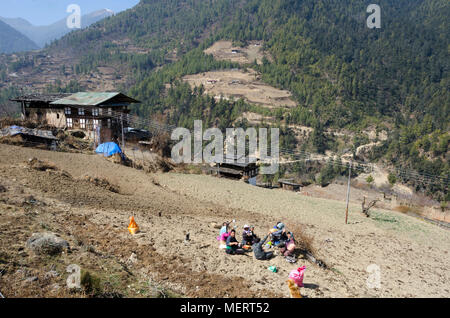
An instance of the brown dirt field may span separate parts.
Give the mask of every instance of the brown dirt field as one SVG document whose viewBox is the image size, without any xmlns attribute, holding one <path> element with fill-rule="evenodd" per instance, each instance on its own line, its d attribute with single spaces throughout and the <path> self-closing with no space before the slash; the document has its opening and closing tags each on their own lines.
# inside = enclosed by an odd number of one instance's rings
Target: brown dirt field
<svg viewBox="0 0 450 318">
<path fill-rule="evenodd" d="M 84 293 L 71 293 L 64 287 L 68 274 L 64 269 L 70 264 L 75 264 L 99 277 L 102 283 L 102 297 L 117 295 L 128 297 L 153 297 L 155 286 L 182 296 L 195 297 L 290 297 L 285 282 L 290 270 L 306 264 L 305 287 L 300 291 L 307 297 L 449 297 L 449 232 L 401 214 L 380 210 L 373 211 L 374 218 L 368 219 L 358 213 L 359 206 L 351 205 L 349 226 L 343 224 L 343 202 L 306 197 L 286 191 L 256 188 L 241 182 L 200 175 L 166 174 L 153 174 L 112 163 L 100 156 L 46 151 L 0 144 L 0 184 L 7 191 L 0 191 L 0 291 L 7 297 L 84 297 Z M 216 238 L 218 230 L 211 224 L 236 219 L 240 239 L 242 224 L 249 223 L 255 225 L 257 234 L 261 236 L 279 220 L 285 221 L 288 227 L 311 239 L 317 257 L 325 262 L 329 269 L 323 269 L 301 256 L 296 264 L 291 264 L 278 256 L 269 262 L 257 261 L 251 256 L 230 256 L 219 250 Z M 58 257 L 44 257 L 35 255 L 25 247 L 26 241 L 34 232 L 53 231 L 68 241 L 71 247 L 70 251 Z M 381 267 L 381 289 L 367 289 L 367 266 L 374 263 Z M 35 170 L 26 162 L 33 157 L 53 165 L 51 170 Z M 128 220 L 132 214 L 142 231 L 133 237 L 127 231 Z M 53 268 L 59 273 L 58 277 L 49 278 L 44 275 Z M 278 266 L 278 274 L 266 270 L 269 265 Z M 133 252 L 137 255 L 137 263 L 127 261 Z M 31 276 L 39 277 L 37 281 L 28 282 L 24 279 Z M 186 231 L 190 233 L 191 241 L 184 243 Z M 94 177 L 109 182 L 92 182 Z"/>
<path fill-rule="evenodd" d="M 401 213 L 375 208 L 371 210 L 372 217 L 368 218 L 360 212 L 361 208 L 359 203 L 350 203 L 349 224 L 345 226 L 345 201 L 341 201 L 309 197 L 289 191 L 264 189 L 250 186 L 242 182 L 236 182 L 199 175 L 157 174 L 159 183 L 180 194 L 216 204 L 220 202 L 232 208 L 237 208 L 259 213 L 267 218 L 274 218 L 303 224 L 307 234 L 313 237 L 316 256 L 325 262 L 332 271 L 315 272 L 315 266 L 310 266 L 307 270 L 307 277 L 323 291 L 325 297 L 448 297 L 450 293 L 449 289 L 450 275 L 446 269 L 449 263 L 450 231 Z M 366 285 L 368 274 L 365 269 L 372 264 L 377 264 L 381 269 L 381 289 L 369 289 Z M 331 278 L 326 276 L 330 273 L 338 273 Z M 331 282 L 337 280 L 336 285 Z"/>
<path fill-rule="evenodd" d="M 264 57 L 264 53 L 262 51 L 262 42 L 258 41 L 251 41 L 248 46 L 244 47 L 234 47 L 231 41 L 226 41 L 222 40 L 216 42 L 210 47 L 203 52 L 206 54 L 212 54 L 215 59 L 220 60 L 227 60 L 238 63 L 243 64 L 251 64 L 256 60 L 258 64 L 262 64 L 262 58 Z M 235 53 L 232 53 L 234 49 Z"/>
<path fill-rule="evenodd" d="M 291 99 L 292 95 L 289 91 L 277 89 L 264 83 L 258 79 L 258 73 L 251 69 L 247 69 L 248 73 L 241 70 L 215 71 L 207 72 L 191 75 L 184 76 L 183 80 L 187 82 L 193 87 L 203 85 L 205 89 L 205 94 L 213 95 L 219 98 L 223 96 L 224 98 L 235 99 L 243 98 L 250 103 L 260 105 L 269 108 L 288 107 L 288 108 L 297 106 L 295 101 Z"/>
</svg>

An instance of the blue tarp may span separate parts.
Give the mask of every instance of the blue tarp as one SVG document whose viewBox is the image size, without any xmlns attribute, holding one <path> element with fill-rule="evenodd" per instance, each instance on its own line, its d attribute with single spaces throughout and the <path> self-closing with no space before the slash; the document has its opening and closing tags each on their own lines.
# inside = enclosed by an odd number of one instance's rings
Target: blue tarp
<svg viewBox="0 0 450 318">
<path fill-rule="evenodd" d="M 108 142 L 106 143 L 100 144 L 95 151 L 96 151 L 96 153 L 102 154 L 106 157 L 112 156 L 113 155 L 117 153 L 120 153 L 121 155 L 122 151 L 121 149 L 116 143 L 112 142 Z"/>
<path fill-rule="evenodd" d="M 10 131 L 10 135 L 13 136 L 19 134 L 23 129 L 23 127 L 18 126 L 14 125 L 9 127 Z"/>
</svg>

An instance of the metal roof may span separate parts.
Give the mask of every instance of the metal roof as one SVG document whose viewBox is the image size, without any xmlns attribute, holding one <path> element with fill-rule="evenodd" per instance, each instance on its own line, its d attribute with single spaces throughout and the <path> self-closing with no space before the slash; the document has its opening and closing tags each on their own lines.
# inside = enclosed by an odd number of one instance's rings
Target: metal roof
<svg viewBox="0 0 450 318">
<path fill-rule="evenodd" d="M 49 104 L 56 105 L 67 105 L 90 106 L 97 106 L 105 103 L 109 101 L 113 101 L 119 103 L 140 103 L 140 102 L 123 94 L 119 92 L 80 92 L 57 100 Z"/>
<path fill-rule="evenodd" d="M 294 182 L 294 179 L 280 179 L 279 178 L 278 183 L 294 186 L 301 186 L 303 185 Z"/>
<path fill-rule="evenodd" d="M 53 102 L 59 99 L 61 99 L 69 96 L 72 94 L 64 93 L 52 93 L 48 94 L 31 94 L 20 96 L 9 100 L 12 100 L 10 101 L 23 102 L 21 101 L 30 102 L 44 102 L 48 103 L 49 102 Z"/>
<path fill-rule="evenodd" d="M 0 130 L 0 137 L 10 136 L 21 135 L 25 135 L 39 137 L 53 140 L 57 140 L 59 139 L 55 137 L 52 132 L 47 130 L 31 129 L 23 127 L 17 126 L 11 126 Z"/>
</svg>

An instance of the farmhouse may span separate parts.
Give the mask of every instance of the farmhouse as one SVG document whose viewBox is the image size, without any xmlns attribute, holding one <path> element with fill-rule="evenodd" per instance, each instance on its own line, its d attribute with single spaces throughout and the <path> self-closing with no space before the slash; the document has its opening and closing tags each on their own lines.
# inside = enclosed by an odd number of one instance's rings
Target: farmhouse
<svg viewBox="0 0 450 318">
<path fill-rule="evenodd" d="M 73 94 L 33 94 L 18 97 L 10 100 L 21 103 L 22 115 L 23 119 L 58 128 L 71 130 L 78 129 L 85 131 L 88 136 L 94 139 L 99 138 L 99 142 L 106 142 L 118 138 L 122 133 L 122 128 L 126 129 L 128 126 L 127 116 L 130 111 L 128 107 L 132 103 L 140 103 L 140 102 L 119 92 L 81 92 Z"/>
</svg>

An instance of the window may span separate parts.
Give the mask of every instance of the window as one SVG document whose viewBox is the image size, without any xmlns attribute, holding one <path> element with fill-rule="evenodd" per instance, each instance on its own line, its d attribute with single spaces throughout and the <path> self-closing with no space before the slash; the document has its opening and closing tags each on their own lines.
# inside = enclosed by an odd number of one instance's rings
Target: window
<svg viewBox="0 0 450 318">
<path fill-rule="evenodd" d="M 99 116 L 99 109 L 97 108 L 93 108 L 92 111 L 92 115 L 95 116 Z"/>
<path fill-rule="evenodd" d="M 108 119 L 107 122 L 107 127 L 110 128 L 111 128 L 111 119 Z"/>
<path fill-rule="evenodd" d="M 86 129 L 86 119 L 80 119 L 80 128 L 82 129 Z"/>
<path fill-rule="evenodd" d="M 73 128 L 73 122 L 72 118 L 66 118 L 66 124 L 68 128 Z"/>
<path fill-rule="evenodd" d="M 112 108 L 108 108 L 108 115 L 112 115 Z"/>
<path fill-rule="evenodd" d="M 70 115 L 71 113 L 71 108 L 69 107 L 65 107 L 64 111 L 66 115 Z"/>
<path fill-rule="evenodd" d="M 98 112 L 101 117 L 102 113 L 102 108 L 99 108 L 98 111 Z"/>
<path fill-rule="evenodd" d="M 93 121 L 89 119 L 86 119 L 86 129 L 92 131 L 93 129 Z"/>
<path fill-rule="evenodd" d="M 78 115 L 85 115 L 84 108 L 78 108 Z"/>
<path fill-rule="evenodd" d="M 96 127 L 100 127 L 100 120 L 93 120 L 93 128 L 96 129 L 98 128 Z"/>
</svg>

